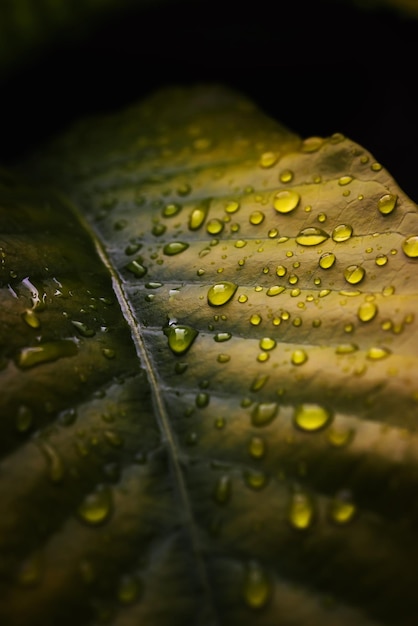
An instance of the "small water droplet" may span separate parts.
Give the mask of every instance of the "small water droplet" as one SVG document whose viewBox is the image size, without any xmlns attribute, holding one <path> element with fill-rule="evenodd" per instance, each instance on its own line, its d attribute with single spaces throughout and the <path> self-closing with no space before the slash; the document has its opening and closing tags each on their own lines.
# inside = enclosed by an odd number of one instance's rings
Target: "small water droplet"
<svg viewBox="0 0 418 626">
<path fill-rule="evenodd" d="M 353 178 L 351 177 L 352 176 L 346 175 L 339 178 L 338 183 L 340 186 L 344 186 L 347 185 L 352 182 Z"/>
<path fill-rule="evenodd" d="M 405 255 L 410 258 L 418 258 L 418 236 L 412 235 L 404 240 L 402 244 L 402 249 Z"/>
<path fill-rule="evenodd" d="M 22 369 L 27 369 L 42 363 L 54 361 L 64 357 L 67 357 L 76 355 L 78 351 L 77 344 L 71 340 L 58 340 L 56 341 L 48 342 L 32 347 L 23 348 L 18 355 L 16 365 Z"/>
<path fill-rule="evenodd" d="M 335 349 L 335 353 L 341 355 L 346 354 L 350 354 L 358 350 L 358 346 L 356 344 L 350 343 L 342 343 L 344 344 L 339 344 Z"/>
<path fill-rule="evenodd" d="M 331 252 L 327 252 L 323 254 L 322 254 L 319 260 L 319 266 L 323 269 L 327 269 L 331 268 L 334 264 L 336 260 L 335 254 Z"/>
<path fill-rule="evenodd" d="M 387 357 L 391 354 L 390 350 L 384 347 L 371 347 L 368 351 L 366 355 L 367 358 L 371 360 L 379 360 Z"/>
<path fill-rule="evenodd" d="M 255 379 L 253 381 L 251 385 L 250 390 L 256 392 L 262 389 L 269 378 L 269 376 L 267 375 L 257 375 Z"/>
<path fill-rule="evenodd" d="M 209 221 L 206 226 L 206 230 L 209 234 L 214 235 L 221 233 L 224 227 L 224 223 L 220 220 L 216 218 L 214 218 Z"/>
<path fill-rule="evenodd" d="M 261 224 L 264 220 L 265 219 L 265 215 L 263 212 L 259 211 L 255 211 L 250 214 L 249 220 L 252 225 L 257 225 Z"/>
<path fill-rule="evenodd" d="M 277 228 L 273 228 L 268 231 L 268 237 L 270 238 L 274 238 L 278 236 L 279 232 Z"/>
<path fill-rule="evenodd" d="M 24 405 L 20 405 L 17 411 L 16 418 L 16 427 L 19 433 L 23 433 L 27 431 L 32 426 L 33 420 L 33 412 L 28 406 Z"/>
<path fill-rule="evenodd" d="M 324 428 L 330 424 L 333 418 L 332 413 L 326 408 L 320 405 L 313 403 L 307 403 L 296 406 L 295 409 L 293 419 L 295 425 L 300 429 L 306 432 L 315 432 Z"/>
<path fill-rule="evenodd" d="M 196 395 L 195 402 L 195 403 L 198 408 L 204 408 L 209 405 L 210 398 L 209 394 L 205 392 L 200 392 Z"/>
<path fill-rule="evenodd" d="M 323 144 L 324 141 L 322 137 L 313 136 L 303 140 L 301 148 L 301 151 L 307 153 L 311 153 L 319 150 Z"/>
<path fill-rule="evenodd" d="M 251 468 L 244 471 L 244 480 L 247 486 L 255 490 L 259 490 L 263 488 L 267 483 L 267 477 L 264 471 L 259 469 L 255 469 Z"/>
<path fill-rule="evenodd" d="M 297 349 L 292 353 L 291 358 L 291 362 L 293 365 L 297 365 L 299 366 L 303 364 L 308 360 L 308 356 L 305 350 L 301 349 Z"/>
<path fill-rule="evenodd" d="M 240 303 L 244 303 L 248 301 L 248 296 L 244 294 L 241 294 L 238 298 L 238 302 Z"/>
<path fill-rule="evenodd" d="M 251 325 L 256 326 L 257 326 L 261 323 L 262 319 L 262 317 L 258 314 L 254 314 L 250 317 L 250 321 Z"/>
<path fill-rule="evenodd" d="M 147 269 L 142 263 L 142 257 L 139 257 L 139 258 L 132 261 L 125 266 L 125 267 L 129 272 L 133 273 L 136 277 L 141 278 L 147 273 Z"/>
<path fill-rule="evenodd" d="M 300 194 L 293 190 L 282 190 L 276 194 L 274 198 L 273 205 L 276 211 L 282 214 L 286 214 L 296 209 L 300 201 Z"/>
<path fill-rule="evenodd" d="M 53 484 L 57 484 L 61 482 L 64 476 L 64 467 L 63 462 L 61 458 L 54 447 L 49 443 L 43 440 L 38 440 L 37 442 L 40 448 L 45 456 L 48 466 L 48 472 L 49 478 Z"/>
<path fill-rule="evenodd" d="M 284 277 L 285 276 L 287 272 L 287 268 L 282 265 L 278 265 L 280 266 L 277 266 L 276 271 L 277 276 L 282 277 Z"/>
<path fill-rule="evenodd" d="M 95 335 L 95 333 L 94 329 L 89 328 L 86 324 L 80 321 L 75 320 L 71 320 L 72 325 L 76 328 L 80 335 L 84 337 L 91 337 Z"/>
<path fill-rule="evenodd" d="M 163 235 L 166 231 L 166 225 L 159 223 L 158 223 L 154 225 L 152 229 L 152 233 L 153 235 L 158 237 Z"/>
<path fill-rule="evenodd" d="M 191 346 L 198 335 L 198 331 L 191 327 L 184 325 L 171 325 L 162 329 L 168 340 L 168 344 L 173 353 L 177 355 L 184 354 Z"/>
<path fill-rule="evenodd" d="M 376 265 L 381 266 L 379 267 L 385 266 L 388 262 L 388 258 L 386 255 L 382 254 L 377 256 L 376 255 L 375 261 Z"/>
<path fill-rule="evenodd" d="M 328 512 L 329 519 L 334 523 L 340 526 L 346 525 L 352 521 L 356 514 L 357 510 L 356 506 L 353 501 L 351 493 L 348 491 L 341 491 L 332 499 L 329 505 Z"/>
<path fill-rule="evenodd" d="M 271 403 L 260 403 L 256 405 L 252 413 L 251 419 L 253 426 L 261 427 L 269 424 L 277 417 L 279 408 L 277 403 L 273 402 Z"/>
<path fill-rule="evenodd" d="M 292 495 L 288 509 L 287 518 L 292 527 L 300 531 L 308 530 L 313 525 L 315 518 L 315 511 L 313 499 L 310 495 L 300 490 L 296 490 Z"/>
<path fill-rule="evenodd" d="M 289 169 L 285 169 L 280 173 L 279 178 L 280 182 L 285 183 L 291 182 L 293 179 L 294 175 L 293 171 Z"/>
<path fill-rule="evenodd" d="M 221 282 L 214 285 L 210 288 L 207 294 L 207 298 L 209 305 L 214 306 L 221 306 L 225 304 L 231 300 L 235 293 L 238 287 L 235 283 L 224 281 L 226 282 Z"/>
<path fill-rule="evenodd" d="M 377 305 L 372 302 L 363 302 L 358 309 L 357 315 L 360 321 L 364 322 L 368 322 L 374 319 L 377 314 L 378 310 Z"/>
<path fill-rule="evenodd" d="M 232 334 L 228 332 L 218 332 L 214 337 L 214 341 L 219 342 L 224 342 L 229 340 L 232 336 Z"/>
<path fill-rule="evenodd" d="M 36 313 L 33 309 L 27 309 L 26 311 L 22 313 L 22 317 L 25 323 L 31 328 L 36 329 L 40 328 L 41 324 L 39 318 Z"/>
<path fill-rule="evenodd" d="M 164 208 L 161 214 L 165 217 L 173 217 L 177 215 L 181 211 L 182 207 L 182 206 L 176 203 L 168 203 Z"/>
<path fill-rule="evenodd" d="M 351 237 L 353 233 L 353 229 L 351 225 L 345 224 L 341 224 L 334 228 L 332 235 L 332 239 L 336 242 L 342 242 L 347 241 Z"/>
<path fill-rule="evenodd" d="M 225 207 L 225 212 L 229 214 L 232 214 L 239 210 L 240 206 L 240 203 L 236 201 L 230 201 Z"/>
<path fill-rule="evenodd" d="M 276 296 L 284 292 L 286 287 L 282 286 L 275 285 L 271 287 L 266 291 L 266 295 L 271 297 Z"/>
<path fill-rule="evenodd" d="M 222 505 L 226 504 L 229 500 L 231 496 L 231 479 L 229 475 L 225 474 L 220 476 L 215 484 L 215 488 L 213 494 L 214 499 L 217 503 Z"/>
<path fill-rule="evenodd" d="M 95 526 L 100 525 L 109 519 L 112 511 L 112 494 L 110 488 L 106 485 L 99 485 L 94 492 L 88 494 L 78 508 L 77 513 L 80 520 L 89 525 Z"/>
<path fill-rule="evenodd" d="M 328 442 L 334 447 L 338 448 L 342 448 L 346 446 L 353 440 L 354 436 L 354 430 L 350 428 L 344 428 L 330 427 L 326 432 L 326 437 Z"/>
<path fill-rule="evenodd" d="M 279 155 L 273 152 L 266 152 L 261 155 L 259 162 L 260 167 L 265 168 L 270 168 L 276 164 L 278 160 L 279 156 Z"/>
<path fill-rule="evenodd" d="M 245 576 L 243 591 L 244 600 L 247 606 L 252 609 L 259 610 L 266 606 L 272 594 L 272 585 L 263 567 L 257 561 L 250 561 L 247 566 Z"/>
<path fill-rule="evenodd" d="M 163 249 L 163 253 L 168 256 L 173 256 L 178 254 L 182 252 L 188 248 L 190 244 L 183 242 L 178 241 L 174 242 L 171 242 L 165 245 Z"/>
<path fill-rule="evenodd" d="M 258 436 L 254 436 L 250 439 L 248 450 L 251 457 L 255 459 L 259 459 L 265 457 L 266 447 L 264 439 Z"/>
<path fill-rule="evenodd" d="M 364 279 L 365 275 L 365 270 L 361 266 L 355 265 L 349 265 L 344 271 L 344 277 L 346 281 L 350 284 L 358 284 Z"/>
</svg>

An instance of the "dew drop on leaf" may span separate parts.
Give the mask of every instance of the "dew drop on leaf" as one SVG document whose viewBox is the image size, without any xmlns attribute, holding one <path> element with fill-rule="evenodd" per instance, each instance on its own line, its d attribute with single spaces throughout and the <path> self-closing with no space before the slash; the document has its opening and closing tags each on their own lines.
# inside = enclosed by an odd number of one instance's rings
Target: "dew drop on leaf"
<svg viewBox="0 0 418 626">
<path fill-rule="evenodd" d="M 329 504 L 328 511 L 328 517 L 335 525 L 343 526 L 351 522 L 356 515 L 357 509 L 352 499 L 351 493 L 348 491 L 341 491 L 336 494 Z"/>
<path fill-rule="evenodd" d="M 410 258 L 418 258 L 418 236 L 414 235 L 408 237 L 403 241 L 402 245 L 402 249 L 405 255 Z"/>
<path fill-rule="evenodd" d="M 164 208 L 161 214 L 165 217 L 173 217 L 177 215 L 181 210 L 181 205 L 174 203 L 168 203 Z"/>
<path fill-rule="evenodd" d="M 385 266 L 388 262 L 388 258 L 386 255 L 382 254 L 381 255 L 377 255 L 375 259 L 375 263 L 380 267 Z"/>
<path fill-rule="evenodd" d="M 244 470 L 244 480 L 247 486 L 255 490 L 259 490 L 263 488 L 267 483 L 267 477 L 264 471 L 257 469 L 251 469 Z"/>
<path fill-rule="evenodd" d="M 285 291 L 285 287 L 283 286 L 276 285 L 269 287 L 266 292 L 266 295 L 270 297 L 276 296 L 284 292 Z"/>
<path fill-rule="evenodd" d="M 331 252 L 325 252 L 327 253 L 323 253 L 319 259 L 319 266 L 323 269 L 327 269 L 331 268 L 334 264 L 336 260 L 335 254 Z"/>
<path fill-rule="evenodd" d="M 243 591 L 243 597 L 247 606 L 252 609 L 261 609 L 266 605 L 272 594 L 272 585 L 264 569 L 257 561 L 250 561 L 247 566 L 245 576 Z"/>
<path fill-rule="evenodd" d="M 43 343 L 36 346 L 23 348 L 18 355 L 16 363 L 22 369 L 27 369 L 42 363 L 54 361 L 64 357 L 74 356 L 78 350 L 76 343 L 74 341 L 66 339 Z"/>
<path fill-rule="evenodd" d="M 280 173 L 279 178 L 280 182 L 285 183 L 291 182 L 293 179 L 294 175 L 293 171 L 289 169 L 285 169 Z"/>
<path fill-rule="evenodd" d="M 189 220 L 189 229 L 193 231 L 199 229 L 203 224 L 207 216 L 210 204 L 210 199 L 206 199 L 193 209 L 190 215 Z"/>
<path fill-rule="evenodd" d="M 195 402 L 195 403 L 198 408 L 204 408 L 209 405 L 210 398 L 209 394 L 205 392 L 200 392 L 196 395 Z"/>
<path fill-rule="evenodd" d="M 168 340 L 168 344 L 173 353 L 177 355 L 184 354 L 191 346 L 198 335 L 198 331 L 189 326 L 183 325 L 171 325 L 162 329 Z"/>
<path fill-rule="evenodd" d="M 301 230 L 297 236 L 296 241 L 299 245 L 306 246 L 315 246 L 320 244 L 330 237 L 326 232 L 321 229 L 314 227 L 308 227 Z"/>
<path fill-rule="evenodd" d="M 308 356 L 305 350 L 301 349 L 297 349 L 292 353 L 291 358 L 291 364 L 299 366 L 303 364 L 308 360 Z"/>
<path fill-rule="evenodd" d="M 248 448 L 249 453 L 252 458 L 257 459 L 263 458 L 265 456 L 266 448 L 265 444 L 264 439 L 258 436 L 253 436 L 250 441 Z"/>
<path fill-rule="evenodd" d="M 91 337 L 95 335 L 95 331 L 87 326 L 86 324 L 80 321 L 75 320 L 71 320 L 72 325 L 76 328 L 80 335 L 84 337 Z"/>
<path fill-rule="evenodd" d="M 216 482 L 213 494 L 214 499 L 217 503 L 222 505 L 226 504 L 229 500 L 231 496 L 231 479 L 229 475 L 225 474 L 220 476 Z"/>
<path fill-rule="evenodd" d="M 300 194 L 293 190 L 283 190 L 278 192 L 274 197 L 273 205 L 276 211 L 282 214 L 287 214 L 296 209 L 300 201 Z"/>
<path fill-rule="evenodd" d="M 142 264 L 142 257 L 141 259 L 137 259 L 132 261 L 125 266 L 127 270 L 133 274 L 138 278 L 142 278 L 147 272 L 147 268 Z"/>
<path fill-rule="evenodd" d="M 378 347 L 374 346 L 376 347 L 371 347 L 368 351 L 366 355 L 367 358 L 373 361 L 374 360 L 380 360 L 387 357 L 391 354 L 390 350 L 384 347 Z"/>
<path fill-rule="evenodd" d="M 25 323 L 31 328 L 36 329 L 40 328 L 41 324 L 39 318 L 35 312 L 35 311 L 31 309 L 27 309 L 22 315 L 22 317 Z"/>
<path fill-rule="evenodd" d="M 286 275 L 287 271 L 287 269 L 282 265 L 278 265 L 276 269 L 276 273 L 278 277 L 283 277 Z"/>
<path fill-rule="evenodd" d="M 207 294 L 207 298 L 209 305 L 214 306 L 221 306 L 225 304 L 231 300 L 235 293 L 238 287 L 235 283 L 224 281 L 211 286 Z"/>
<path fill-rule="evenodd" d="M 333 418 L 332 413 L 327 408 L 315 403 L 304 403 L 295 407 L 293 418 L 293 421 L 296 427 L 306 432 L 315 432 L 324 428 L 330 424 Z"/>
<path fill-rule="evenodd" d="M 214 235 L 221 233 L 224 227 L 224 223 L 220 220 L 215 218 L 209 221 L 206 226 L 206 229 L 209 234 Z"/>
<path fill-rule="evenodd" d="M 273 152 L 266 152 L 261 155 L 259 162 L 260 167 L 265 168 L 270 168 L 276 164 L 278 160 L 279 156 Z"/>
<path fill-rule="evenodd" d="M 287 518 L 291 526 L 296 529 L 304 531 L 310 528 L 313 524 L 315 517 L 315 510 L 313 501 L 311 496 L 303 491 L 299 490 L 296 490 L 291 497 L 287 513 Z"/>
<path fill-rule="evenodd" d="M 120 579 L 117 593 L 117 597 L 119 601 L 123 604 L 131 604 L 138 600 L 140 594 L 142 590 L 142 584 L 136 576 L 129 575 L 125 575 Z"/>
<path fill-rule="evenodd" d="M 374 319 L 377 314 L 378 310 L 377 305 L 372 302 L 366 302 L 361 304 L 358 310 L 357 314 L 360 321 L 364 322 L 368 322 Z"/>
<path fill-rule="evenodd" d="M 264 220 L 265 219 L 265 215 L 263 212 L 259 211 L 255 211 L 250 214 L 249 220 L 252 225 L 257 225 L 261 224 Z"/>
<path fill-rule="evenodd" d="M 252 413 L 251 420 L 253 426 L 261 427 L 269 424 L 275 419 L 278 414 L 279 407 L 277 403 L 271 402 L 273 403 L 260 403 L 256 405 Z"/>
<path fill-rule="evenodd" d="M 358 284 L 364 279 L 365 275 L 365 270 L 361 266 L 355 265 L 349 265 L 344 271 L 344 277 L 346 281 L 350 284 Z"/>
<path fill-rule="evenodd" d="M 272 350 L 272 349 L 276 347 L 276 342 L 277 341 L 272 338 L 269 337 L 265 337 L 260 340 L 259 345 L 260 349 L 266 351 Z"/>
<path fill-rule="evenodd" d="M 112 494 L 110 488 L 105 485 L 99 485 L 94 492 L 88 494 L 78 508 L 77 513 L 80 520 L 89 525 L 94 526 L 100 525 L 109 519 L 112 511 Z"/>
<path fill-rule="evenodd" d="M 165 245 L 163 249 L 163 253 L 168 256 L 173 256 L 178 254 L 182 252 L 188 248 L 189 244 L 184 242 L 176 241 L 175 242 L 171 242 Z"/>
<path fill-rule="evenodd" d="M 339 178 L 338 183 L 340 186 L 344 186 L 347 185 L 352 182 L 353 178 L 351 177 L 352 176 L 346 175 Z"/>
<path fill-rule="evenodd" d="M 338 243 L 346 241 L 351 237 L 353 233 L 353 229 L 351 225 L 345 224 L 341 224 L 334 228 L 332 235 L 332 239 Z"/>
<path fill-rule="evenodd" d="M 385 194 L 381 196 L 378 202 L 378 208 L 379 212 L 383 215 L 387 215 L 391 214 L 394 210 L 396 206 L 397 202 L 397 195 L 393 194 Z"/>
</svg>

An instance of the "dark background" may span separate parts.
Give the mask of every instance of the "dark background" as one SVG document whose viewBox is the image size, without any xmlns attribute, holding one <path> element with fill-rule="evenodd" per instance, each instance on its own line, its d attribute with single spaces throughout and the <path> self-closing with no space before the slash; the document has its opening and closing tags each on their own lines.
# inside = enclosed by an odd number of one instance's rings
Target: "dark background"
<svg viewBox="0 0 418 626">
<path fill-rule="evenodd" d="M 215 81 L 240 90 L 272 116 L 303 137 L 341 132 L 368 149 L 389 171 L 399 185 L 414 201 L 418 203 L 418 133 L 416 88 L 418 52 L 418 19 L 386 7 L 366 10 L 353 3 L 334 0 L 254 1 L 246 4 L 232 0 L 170 0 L 136 5 L 78 28 L 74 26 L 38 50 L 29 51 L 12 70 L 0 77 L 0 163 L 6 166 L 13 164 L 81 116 L 117 110 L 165 85 Z"/>
</svg>

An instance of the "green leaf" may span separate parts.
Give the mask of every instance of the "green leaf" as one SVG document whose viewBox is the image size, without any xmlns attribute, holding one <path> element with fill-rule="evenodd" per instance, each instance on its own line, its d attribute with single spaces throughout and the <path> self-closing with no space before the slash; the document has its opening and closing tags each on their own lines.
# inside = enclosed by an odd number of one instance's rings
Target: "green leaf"
<svg viewBox="0 0 418 626">
<path fill-rule="evenodd" d="M 417 445 L 416 312 L 417 208 L 367 150 L 340 135 L 302 139 L 265 116 L 248 100 L 219 86 L 168 89 L 117 115 L 83 122 L 20 168 L 27 175 L 61 190 L 27 188 L 7 179 L 1 190 L 3 246 L 2 495 L 1 539 L 2 563 L 1 617 L 6 624 L 140 624 L 380 625 L 413 626 L 417 609 Z"/>
</svg>

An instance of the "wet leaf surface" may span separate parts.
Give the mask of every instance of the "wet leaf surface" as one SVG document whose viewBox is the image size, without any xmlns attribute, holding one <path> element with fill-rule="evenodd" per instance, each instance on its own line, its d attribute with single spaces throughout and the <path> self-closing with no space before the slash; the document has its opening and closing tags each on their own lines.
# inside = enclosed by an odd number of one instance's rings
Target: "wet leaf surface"
<svg viewBox="0 0 418 626">
<path fill-rule="evenodd" d="M 40 191 L 6 179 L 1 191 L 2 221 L 2 447 L 2 619 L 7 624 L 93 624 L 207 624 L 290 625 L 342 624 L 414 626 L 417 607 L 417 434 L 416 331 L 418 234 L 416 206 L 368 151 L 339 134 L 301 139 L 261 113 L 252 103 L 222 87 L 200 86 L 190 89 L 168 89 L 117 115 L 83 122 L 20 168 L 28 178 L 51 186 Z"/>
</svg>

